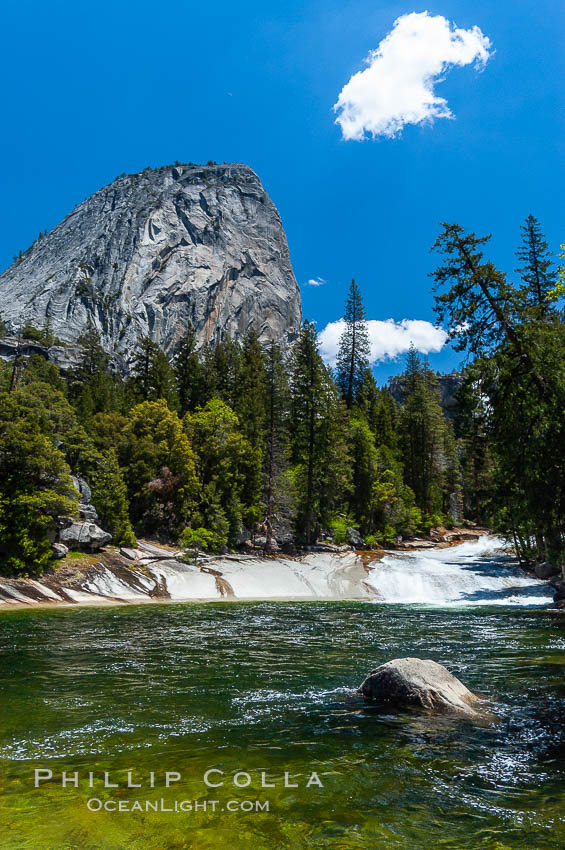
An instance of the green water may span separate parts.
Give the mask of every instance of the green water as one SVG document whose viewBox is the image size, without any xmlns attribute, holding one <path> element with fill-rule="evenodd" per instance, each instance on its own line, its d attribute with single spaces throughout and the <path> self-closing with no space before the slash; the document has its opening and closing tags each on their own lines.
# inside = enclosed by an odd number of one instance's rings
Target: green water
<svg viewBox="0 0 565 850">
<path fill-rule="evenodd" d="M 1 848 L 103 849 L 190 848 L 427 848 L 565 848 L 565 619 L 542 611 L 497 608 L 425 609 L 357 603 L 234 603 L 205 605 L 185 604 L 7 613 L 0 616 L 0 686 Z M 473 689 L 493 700 L 494 720 L 490 723 L 407 714 L 395 716 L 367 707 L 351 692 L 375 664 L 406 654 L 432 658 L 446 665 Z M 130 805 L 136 800 L 193 801 L 217 800 L 216 811 L 88 811 L 88 798 Z M 228 801 L 269 801 L 269 812 L 226 811 Z M 208 790 L 202 776 L 211 767 L 225 772 L 226 786 Z M 80 771 L 81 787 L 61 788 L 61 771 Z M 54 779 L 33 788 L 33 768 L 52 769 Z M 253 780 L 248 788 L 235 788 L 230 781 L 236 771 L 248 772 Z M 166 790 L 162 782 L 165 770 L 181 772 L 183 779 Z M 304 787 L 310 772 L 316 771 L 324 787 Z M 284 771 L 292 774 L 299 788 L 283 788 Z M 128 770 L 143 789 L 126 788 Z M 260 770 L 277 787 L 261 789 Z M 103 788 L 103 771 L 121 788 Z M 155 789 L 148 788 L 150 770 L 155 772 Z M 94 772 L 93 788 L 88 788 L 88 771 Z"/>
</svg>

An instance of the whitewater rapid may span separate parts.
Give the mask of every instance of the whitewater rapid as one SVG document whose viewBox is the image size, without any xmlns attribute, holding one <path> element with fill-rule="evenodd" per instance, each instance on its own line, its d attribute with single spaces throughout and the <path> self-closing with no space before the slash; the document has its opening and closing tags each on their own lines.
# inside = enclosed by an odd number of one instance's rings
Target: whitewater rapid
<svg viewBox="0 0 565 850">
<path fill-rule="evenodd" d="M 387 555 L 370 570 L 368 581 L 377 596 L 374 602 L 387 603 L 444 606 L 491 605 L 518 606 L 546 606 L 552 602 L 553 589 L 549 584 L 527 574 L 513 562 L 510 556 L 504 552 L 502 540 L 492 536 L 482 536 L 475 541 L 463 543 L 453 547 Z"/>
<path fill-rule="evenodd" d="M 353 600 L 394 604 L 434 606 L 491 605 L 518 606 L 546 606 L 552 603 L 553 589 L 549 584 L 529 576 L 513 564 L 509 556 L 501 550 L 502 540 L 483 536 L 474 541 L 442 549 L 430 549 L 374 556 L 351 551 L 310 553 L 302 557 L 265 559 L 255 556 L 224 556 L 199 565 L 183 563 L 155 545 L 144 544 L 133 562 L 116 554 L 112 559 L 93 564 L 69 577 L 67 573 L 56 573 L 37 579 L 0 579 L 0 607 L 70 604 L 91 605 L 169 601 L 257 600 Z"/>
</svg>

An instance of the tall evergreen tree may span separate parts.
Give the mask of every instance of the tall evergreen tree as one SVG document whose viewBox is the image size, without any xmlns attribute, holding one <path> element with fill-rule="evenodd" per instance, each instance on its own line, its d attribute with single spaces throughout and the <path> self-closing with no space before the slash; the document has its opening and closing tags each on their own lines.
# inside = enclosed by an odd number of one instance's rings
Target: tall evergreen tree
<svg viewBox="0 0 565 850">
<path fill-rule="evenodd" d="M 327 519 L 337 500 L 347 495 L 349 483 L 348 459 L 344 436 L 345 424 L 339 402 L 338 392 L 319 354 L 316 330 L 313 324 L 306 321 L 293 348 L 290 373 L 291 396 L 292 451 L 298 500 L 297 529 L 308 546 L 316 539 L 321 519 Z"/>
<path fill-rule="evenodd" d="M 266 552 L 273 550 L 273 526 L 277 518 L 280 525 L 284 519 L 281 513 L 288 507 L 290 498 L 288 491 L 284 486 L 283 478 L 288 467 L 289 437 L 288 432 L 288 416 L 289 390 L 285 366 L 280 348 L 273 341 L 269 348 L 265 361 L 266 412 L 265 430 L 264 493 L 264 514 L 266 530 Z"/>
<path fill-rule="evenodd" d="M 170 409 L 174 410 L 178 409 L 178 398 L 176 390 L 175 374 L 166 356 L 159 346 L 148 337 L 144 337 L 139 340 L 133 360 L 131 384 L 138 399 L 142 401 L 155 401 L 159 399 L 165 399 Z"/>
<path fill-rule="evenodd" d="M 244 433 L 253 447 L 262 451 L 264 447 L 264 435 L 266 415 L 266 398 L 265 365 L 264 355 L 255 330 L 251 328 L 244 338 L 240 360 L 238 390 L 234 408 L 238 416 Z"/>
<path fill-rule="evenodd" d="M 213 372 L 208 378 L 212 394 L 210 398 L 215 397 L 219 398 L 235 411 L 237 404 L 240 386 L 241 352 L 240 343 L 227 336 L 215 345 L 211 351 L 209 366 Z"/>
<path fill-rule="evenodd" d="M 558 282 L 558 274 L 553 262 L 551 253 L 540 226 L 539 222 L 533 215 L 529 215 L 521 227 L 522 235 L 522 240 L 516 255 L 521 264 L 516 270 L 525 284 L 522 294 L 523 302 L 535 309 L 538 315 L 545 316 L 551 311 L 554 300 L 552 293 Z"/>
<path fill-rule="evenodd" d="M 181 340 L 173 365 L 176 381 L 176 387 L 181 413 L 192 412 L 199 406 L 204 406 L 208 399 L 205 395 L 203 367 L 196 350 L 196 341 L 193 326 L 189 323 L 185 334 Z"/>
<path fill-rule="evenodd" d="M 159 349 L 158 345 L 148 337 L 142 337 L 138 342 L 134 355 L 132 365 L 132 375 L 131 382 L 137 396 L 143 401 L 151 400 L 153 392 L 152 374 L 154 361 Z"/>
<path fill-rule="evenodd" d="M 405 481 L 414 492 L 417 506 L 430 515 L 448 509 L 446 496 L 452 476 L 448 475 L 453 463 L 453 447 L 450 427 L 443 414 L 434 375 L 422 362 L 413 345 L 410 345 L 404 376 L 405 398 L 400 424 L 400 438 L 405 468 Z"/>
<path fill-rule="evenodd" d="M 101 345 L 100 335 L 94 326 L 90 322 L 84 333 L 79 337 L 80 357 L 78 364 L 70 373 L 70 397 L 81 419 L 85 422 L 97 413 L 115 410 L 122 405 L 123 388 L 121 378 L 109 372 L 110 358 Z"/>
<path fill-rule="evenodd" d="M 316 427 L 322 412 L 323 363 L 318 352 L 318 343 L 316 329 L 312 323 L 305 321 L 294 347 L 291 371 L 293 439 L 293 453 L 295 462 L 301 464 L 305 472 L 306 485 L 304 494 L 303 528 L 306 544 L 310 545 L 314 538 L 316 517 L 314 499 L 314 481 L 316 454 Z"/>
<path fill-rule="evenodd" d="M 103 348 L 101 344 L 100 336 L 93 324 L 89 322 L 86 329 L 78 338 L 78 344 L 80 351 L 80 358 L 79 363 L 73 375 L 74 379 L 84 382 L 97 373 L 106 371 L 108 367 L 110 358 Z"/>
<path fill-rule="evenodd" d="M 127 488 L 119 466 L 116 452 L 114 448 L 109 448 L 99 458 L 94 470 L 90 476 L 90 483 L 92 487 L 92 497 L 97 509 L 102 526 L 112 533 L 114 543 L 131 546 L 137 544 L 129 518 L 129 505 L 127 497 Z"/>
<path fill-rule="evenodd" d="M 354 279 L 351 281 L 345 305 L 344 317 L 345 327 L 340 339 L 337 361 L 337 383 L 345 399 L 348 408 L 351 408 L 370 362 L 370 344 L 367 321 L 360 290 Z"/>
</svg>

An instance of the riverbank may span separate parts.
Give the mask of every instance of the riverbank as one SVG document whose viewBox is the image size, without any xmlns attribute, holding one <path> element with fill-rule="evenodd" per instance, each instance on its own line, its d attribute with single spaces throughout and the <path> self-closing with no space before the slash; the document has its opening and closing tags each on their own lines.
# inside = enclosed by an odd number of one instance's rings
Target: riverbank
<svg viewBox="0 0 565 850">
<path fill-rule="evenodd" d="M 46 606 L 132 604 L 176 601 L 283 600 L 317 599 L 340 600 L 369 600 L 375 597 L 367 578 L 372 565 L 384 555 L 382 551 L 357 553 L 351 550 L 312 552 L 297 557 L 245 555 L 226 555 L 192 564 L 180 560 L 180 554 L 153 544 L 142 543 L 139 550 L 128 550 L 135 560 L 112 548 L 95 555 L 74 555 L 38 579 L 24 578 L 0 578 L 0 609 Z"/>
<path fill-rule="evenodd" d="M 485 568 L 481 563 L 479 573 L 470 571 L 466 565 L 501 547 L 501 542 L 479 531 L 464 532 L 464 541 L 458 539 L 457 532 L 449 532 L 450 540 L 440 533 L 434 538 L 403 541 L 393 550 L 369 550 L 355 551 L 348 547 L 325 544 L 297 556 L 261 556 L 257 554 L 234 554 L 199 559 L 197 563 L 184 563 L 181 551 L 141 540 L 137 550 L 109 548 L 97 554 L 73 553 L 40 578 L 0 578 L 0 610 L 47 607 L 123 605 L 191 601 L 196 602 L 231 601 L 289 601 L 312 600 L 442 604 L 451 604 L 468 590 L 478 595 L 483 585 L 492 590 L 496 585 L 504 600 L 504 587 L 536 586 L 535 593 L 541 593 L 546 583 L 529 577 L 514 565 L 504 568 L 496 564 L 490 570 L 495 572 L 484 580 Z"/>
</svg>

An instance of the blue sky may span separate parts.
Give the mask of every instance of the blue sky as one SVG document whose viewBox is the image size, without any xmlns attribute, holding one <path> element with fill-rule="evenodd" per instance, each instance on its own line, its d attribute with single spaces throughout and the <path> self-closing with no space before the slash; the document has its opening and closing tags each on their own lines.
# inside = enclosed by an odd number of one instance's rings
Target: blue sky
<svg viewBox="0 0 565 850">
<path fill-rule="evenodd" d="M 4 6 L 0 53 L 4 124 L 0 139 L 4 211 L 0 240 L 0 266 L 6 267 L 20 248 L 25 249 L 42 229 L 51 229 L 78 202 L 120 174 L 176 161 L 244 161 L 256 170 L 281 213 L 297 278 L 302 287 L 304 316 L 316 320 L 320 329 L 339 318 L 350 278 L 359 281 L 371 320 L 433 319 L 429 273 L 435 261 L 429 250 L 442 220 L 453 220 L 481 233 L 493 232 L 491 258 L 511 273 L 521 222 L 532 211 L 540 220 L 552 248 L 565 241 L 564 167 L 565 155 L 565 6 L 552 0 L 444 0 L 420 6 L 404 2 L 301 2 L 290 0 L 275 5 L 257 1 L 206 4 L 177 0 L 78 4 L 61 0 L 54 4 L 26 2 Z M 434 92 L 447 100 L 455 119 L 405 126 L 399 137 L 344 141 L 332 107 L 343 87 L 392 28 L 397 17 L 426 10 L 433 16 L 441 15 L 464 30 L 477 26 L 492 44 L 492 55 L 481 73 L 470 64 L 450 70 Z M 429 358 L 434 367 L 445 371 L 457 365 L 461 357 L 447 348 Z M 402 369 L 402 359 L 375 367 L 379 380 Z M 326 282 L 318 287 L 301 285 L 317 277 Z"/>
</svg>

